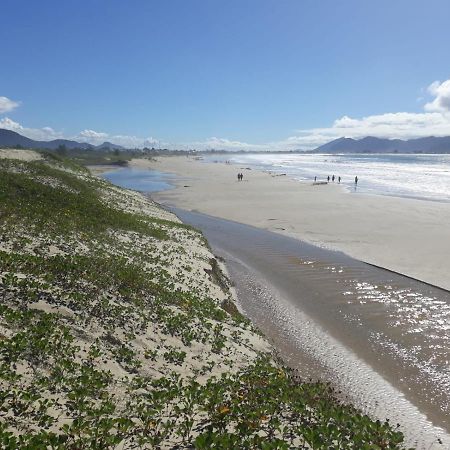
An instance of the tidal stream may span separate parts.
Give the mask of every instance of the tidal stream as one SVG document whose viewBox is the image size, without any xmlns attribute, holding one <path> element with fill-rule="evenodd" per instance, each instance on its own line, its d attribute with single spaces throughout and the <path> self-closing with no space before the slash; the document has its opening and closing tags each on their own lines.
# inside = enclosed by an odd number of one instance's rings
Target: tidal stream
<svg viewBox="0 0 450 450">
<path fill-rule="evenodd" d="M 272 342 L 282 358 L 305 378 L 319 378 L 331 382 L 344 397 L 368 414 L 381 420 L 389 418 L 392 424 L 400 423 L 407 445 L 422 449 L 450 449 L 450 292 L 380 268 L 374 267 L 340 253 L 319 248 L 295 239 L 249 226 L 177 208 L 171 208 L 183 221 L 200 229 L 208 240 L 215 253 L 224 259 L 238 294 L 241 309 L 262 331 Z"/>
</svg>

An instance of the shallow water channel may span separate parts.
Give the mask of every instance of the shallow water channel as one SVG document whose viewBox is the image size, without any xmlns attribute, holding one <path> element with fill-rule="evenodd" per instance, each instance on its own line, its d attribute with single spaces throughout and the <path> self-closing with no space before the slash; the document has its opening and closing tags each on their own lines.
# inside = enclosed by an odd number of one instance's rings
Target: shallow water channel
<svg viewBox="0 0 450 450">
<path fill-rule="evenodd" d="M 132 189 L 148 193 L 171 189 L 171 188 L 175 187 L 170 184 L 171 175 L 154 170 L 140 169 L 130 167 L 119 167 L 101 174 L 102 177 L 117 185 L 128 189 Z"/>
<path fill-rule="evenodd" d="M 319 248 L 295 239 L 245 225 L 175 208 L 171 208 L 183 221 L 201 229 L 217 255 L 224 258 L 239 297 L 240 308 L 264 332 L 287 363 L 298 370 L 306 378 L 320 378 L 331 382 L 350 401 L 372 416 L 382 420 L 389 418 L 394 425 L 399 422 L 409 445 L 421 449 L 450 449 L 450 293 L 446 291 L 389 271 L 366 264 L 340 253 Z"/>
</svg>

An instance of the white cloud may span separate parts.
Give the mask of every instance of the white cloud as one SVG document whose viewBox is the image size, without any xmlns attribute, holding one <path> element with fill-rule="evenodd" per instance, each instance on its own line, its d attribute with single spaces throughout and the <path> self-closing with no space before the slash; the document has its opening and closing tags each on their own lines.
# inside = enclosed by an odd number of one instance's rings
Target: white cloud
<svg viewBox="0 0 450 450">
<path fill-rule="evenodd" d="M 438 81 L 433 82 L 428 88 L 428 92 L 435 97 L 433 101 L 430 102 L 425 105 L 425 110 L 432 112 L 444 112 L 442 113 L 450 112 L 450 79 L 441 83 Z"/>
<path fill-rule="evenodd" d="M 394 139 L 408 139 L 431 136 L 450 136 L 450 79 L 441 83 L 437 81 L 428 86 L 428 93 L 434 97 L 424 108 L 426 112 L 420 113 L 397 112 L 369 116 L 361 118 L 352 118 L 345 115 L 337 120 L 329 127 L 298 130 L 298 134 L 274 144 L 284 149 L 312 149 L 327 142 L 341 137 L 360 138 L 367 136 Z"/>
<path fill-rule="evenodd" d="M 74 140 L 81 142 L 86 142 L 95 145 L 99 145 L 106 141 L 109 141 L 127 148 L 139 148 L 148 147 L 178 149 L 191 149 L 195 148 L 201 150 L 217 149 L 218 150 L 262 150 L 267 149 L 267 146 L 251 144 L 214 137 L 201 141 L 178 144 L 170 143 L 150 136 L 145 138 L 127 135 L 111 135 L 107 133 L 88 129 L 83 130 L 76 135 L 66 136 L 61 132 L 56 131 L 50 127 L 36 128 L 27 128 L 7 117 L 0 118 L 0 128 L 2 128 L 14 131 L 32 139 L 46 141 L 60 138 Z"/>
<path fill-rule="evenodd" d="M 161 147 L 162 147 L 168 144 L 153 137 L 148 137 L 144 138 L 136 136 L 124 135 L 109 135 L 107 140 L 115 144 L 120 145 L 126 148 Z"/>
<path fill-rule="evenodd" d="M 48 141 L 56 139 L 68 139 L 80 142 L 85 142 L 97 145 L 101 144 L 107 140 L 127 148 L 141 148 L 143 147 L 162 146 L 167 144 L 152 137 L 144 138 L 134 136 L 120 135 L 109 135 L 108 133 L 100 132 L 88 129 L 82 131 L 76 135 L 68 136 L 49 127 L 37 128 L 27 128 L 7 117 L 0 118 L 0 128 L 11 130 L 35 140 L 44 141 Z"/>
<path fill-rule="evenodd" d="M 108 134 L 106 133 L 101 132 L 97 132 L 93 130 L 83 130 L 83 131 L 79 133 L 79 136 L 83 138 L 90 139 L 104 139 L 108 137 Z"/>
<path fill-rule="evenodd" d="M 152 137 L 149 137 L 144 140 L 144 146 L 147 147 L 152 147 L 156 145 L 158 145 L 165 144 L 165 143 L 157 139 Z"/>
<path fill-rule="evenodd" d="M 430 136 L 450 136 L 450 80 L 442 82 L 434 82 L 428 88 L 428 92 L 435 98 L 425 105 L 425 112 L 421 113 L 395 112 L 369 116 L 361 118 L 353 118 L 345 115 L 334 121 L 332 126 L 298 130 L 296 134 L 285 139 L 275 142 L 270 142 L 265 145 L 257 145 L 217 138 L 211 138 L 203 142 L 192 143 L 195 148 L 207 149 L 211 148 L 231 150 L 291 150 L 302 149 L 306 150 L 313 149 L 332 140 L 342 137 L 348 137 L 357 139 L 370 136 L 393 139 L 409 139 Z"/>
<path fill-rule="evenodd" d="M 109 136 L 107 133 L 94 131 L 95 130 L 86 129 L 82 131 L 77 135 L 70 138 L 71 139 L 81 142 L 86 142 L 94 145 L 98 145 L 101 144 L 106 141 Z"/>
<path fill-rule="evenodd" d="M 239 141 L 235 141 L 223 138 L 212 137 L 202 141 L 198 141 L 179 145 L 178 148 L 194 148 L 198 150 L 209 150 L 213 149 L 218 150 L 243 150 L 252 151 L 267 150 L 267 145 L 256 144 L 252 144 L 244 142 Z"/>
<path fill-rule="evenodd" d="M 3 114 L 11 111 L 18 107 L 20 103 L 9 99 L 9 98 L 2 96 L 0 96 L 0 114 Z"/>
<path fill-rule="evenodd" d="M 35 140 L 47 141 L 55 139 L 63 138 L 63 133 L 56 131 L 50 127 L 45 127 L 37 129 L 35 128 L 27 128 L 16 122 L 7 117 L 3 117 L 5 118 L 0 119 L 0 128 L 8 129 Z"/>
<path fill-rule="evenodd" d="M 398 112 L 369 116 L 357 119 L 346 116 L 336 120 L 330 127 L 299 130 L 297 136 L 291 137 L 280 143 L 289 147 L 302 145 L 306 148 L 312 148 L 340 137 L 361 138 L 367 136 L 374 136 L 382 138 L 396 139 L 409 139 L 428 136 L 446 136 L 450 135 L 450 115 L 436 112 L 430 113 L 416 113 Z"/>
<path fill-rule="evenodd" d="M 87 142 L 96 145 L 102 144 L 103 142 L 108 141 L 127 148 L 138 148 L 159 146 L 163 143 L 155 138 L 151 137 L 144 138 L 135 136 L 125 135 L 110 135 L 104 132 L 99 132 L 87 129 L 81 132 L 77 135 L 71 138 L 72 139 L 82 142 Z"/>
<path fill-rule="evenodd" d="M 174 149 L 223 150 L 248 150 L 246 151 L 312 149 L 330 141 L 342 137 L 361 138 L 367 136 L 374 136 L 384 138 L 407 139 L 430 136 L 450 136 L 450 79 L 443 82 L 436 81 L 427 88 L 427 93 L 433 97 L 424 107 L 425 112 L 418 113 L 400 112 L 372 115 L 360 118 L 353 118 L 345 115 L 335 121 L 328 127 L 322 127 L 298 130 L 296 134 L 279 141 L 262 144 L 255 144 L 216 137 L 212 137 L 202 141 L 179 143 L 170 143 L 151 137 L 146 138 L 135 136 L 112 134 L 86 129 L 74 136 L 65 137 L 72 139 L 97 145 L 107 141 L 129 148 L 153 147 Z M 18 123 L 6 117 L 0 120 L 0 128 L 7 128 L 37 140 L 49 140 L 63 137 L 63 133 L 56 131 L 49 127 L 37 129 L 24 127 Z M 0 113 L 3 99 L 9 100 L 4 97 L 0 97 Z"/>
<path fill-rule="evenodd" d="M 96 145 L 102 144 L 103 142 L 108 141 L 126 148 L 161 147 L 170 145 L 169 144 L 150 136 L 145 138 L 131 135 L 111 135 L 107 133 L 94 131 L 95 130 L 84 130 L 77 135 L 70 138 L 82 142 L 87 142 Z"/>
<path fill-rule="evenodd" d="M 15 122 L 7 117 L 0 119 L 0 127 L 4 129 L 12 130 L 13 131 L 22 130 L 23 128 L 19 123 Z"/>
</svg>

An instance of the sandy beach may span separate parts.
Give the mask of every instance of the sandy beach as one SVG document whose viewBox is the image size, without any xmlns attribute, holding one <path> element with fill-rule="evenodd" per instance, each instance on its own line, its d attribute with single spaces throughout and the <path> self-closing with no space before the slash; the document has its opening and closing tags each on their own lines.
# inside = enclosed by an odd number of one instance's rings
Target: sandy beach
<svg viewBox="0 0 450 450">
<path fill-rule="evenodd" d="M 153 194 L 153 198 L 159 202 L 232 220 L 295 237 L 316 245 L 341 251 L 357 259 L 386 268 L 446 289 L 450 289 L 449 271 L 450 267 L 450 245 L 449 232 L 446 224 L 450 223 L 450 205 L 446 203 L 374 195 L 354 194 L 335 184 L 319 185 L 299 182 L 288 178 L 224 163 L 208 163 L 189 157 L 162 157 L 154 161 L 142 159 L 131 160 L 130 167 L 149 168 L 178 175 L 174 181 L 176 189 Z M 242 172 L 245 178 L 241 183 L 237 181 L 237 172 Z"/>
</svg>

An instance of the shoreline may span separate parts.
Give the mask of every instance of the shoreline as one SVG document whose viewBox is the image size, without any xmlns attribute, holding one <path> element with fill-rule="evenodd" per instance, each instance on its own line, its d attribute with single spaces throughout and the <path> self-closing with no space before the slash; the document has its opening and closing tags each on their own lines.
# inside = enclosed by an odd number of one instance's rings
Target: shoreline
<svg viewBox="0 0 450 450">
<path fill-rule="evenodd" d="M 203 162 L 192 158 L 176 157 L 160 157 L 155 161 L 137 159 L 130 162 L 130 167 L 153 169 L 177 175 L 173 182 L 175 189 L 152 194 L 154 199 L 161 203 L 203 213 L 291 236 L 322 248 L 341 251 L 359 260 L 450 291 L 450 281 L 447 275 L 450 270 L 450 241 L 443 224 L 450 222 L 450 204 L 416 199 L 366 194 L 353 195 L 344 187 L 336 184 L 314 185 L 256 170 L 248 170 L 238 165 Z M 244 182 L 238 182 L 235 178 L 238 171 L 244 171 Z"/>
<path fill-rule="evenodd" d="M 348 334 L 348 336 L 344 336 L 344 339 L 342 339 L 341 332 L 339 328 L 340 327 L 336 328 L 336 324 L 324 323 L 320 320 L 321 316 L 317 316 L 317 314 L 314 314 L 314 323 L 319 324 L 319 328 L 321 325 L 325 331 L 326 329 L 329 333 L 331 329 L 335 331 L 329 335 L 335 338 L 338 338 L 336 342 L 340 342 L 344 347 L 349 349 L 352 354 L 356 355 L 360 358 L 363 357 L 363 358 L 369 366 L 367 367 L 372 367 L 372 372 L 370 372 L 368 368 L 364 376 L 361 380 L 367 377 L 372 378 L 375 380 L 380 380 L 374 385 L 384 386 L 380 382 L 385 375 L 390 374 L 387 379 L 389 383 L 393 383 L 392 386 L 401 387 L 396 383 L 396 379 L 391 377 L 393 373 L 393 369 L 396 365 L 395 359 L 391 360 L 392 361 L 385 363 L 388 364 L 384 367 L 382 361 L 378 359 L 374 353 L 371 358 L 366 359 L 366 352 L 361 350 L 361 348 L 353 348 L 353 344 L 355 336 L 351 337 L 354 332 L 358 333 L 357 330 L 353 330 L 351 333 L 349 328 L 344 334 Z M 424 437 L 425 441 L 424 441 L 414 433 L 414 420 L 410 418 L 417 414 L 421 415 L 418 413 L 420 412 L 414 413 L 414 408 L 412 412 L 407 412 L 411 410 L 406 405 L 406 409 L 402 409 L 401 405 L 405 405 L 404 401 L 399 399 L 398 406 L 396 402 L 394 407 L 394 405 L 392 397 L 390 400 L 386 400 L 389 396 L 385 393 L 389 391 L 390 388 L 386 385 L 382 390 L 382 392 L 384 388 L 384 402 L 380 400 L 380 405 L 376 406 L 377 415 L 379 419 L 383 420 L 384 414 L 389 417 L 389 411 L 404 411 L 405 416 L 405 420 L 407 420 L 406 429 L 410 430 L 407 433 L 411 440 L 412 439 L 411 443 L 416 443 L 420 442 L 419 448 L 428 448 L 428 445 L 436 439 L 433 436 L 441 435 L 442 439 L 447 442 L 448 434 L 442 435 L 442 427 L 440 430 L 436 429 L 433 431 L 430 423 L 425 419 L 421 419 L 422 425 L 426 424 L 425 428 L 427 428 L 427 434 L 431 439 L 425 438 Z M 339 388 L 336 390 L 346 392 L 346 397 L 353 403 L 358 404 L 357 400 L 359 398 L 358 394 L 355 398 L 355 393 L 351 386 L 345 386 L 345 382 L 341 385 L 341 381 L 348 379 L 348 374 L 342 372 L 342 368 L 338 364 L 335 368 L 334 363 L 332 359 L 328 362 L 331 364 L 325 372 L 323 372 L 323 376 L 325 376 L 325 379 L 333 382 L 333 384 Z M 195 180 L 191 173 L 189 176 L 186 176 L 172 179 L 179 187 L 177 188 L 183 192 L 181 193 L 187 192 L 193 187 L 195 186 Z M 445 423 L 445 415 L 444 417 L 441 415 L 439 420 L 439 414 L 433 408 L 431 409 L 425 408 L 424 412 L 421 408 L 420 411 L 421 411 L 428 415 L 428 414 L 436 419 L 435 425 L 436 426 L 443 426 Z M 296 339 L 297 344 L 293 346 L 294 342 L 293 342 L 287 346 L 291 346 L 291 355 L 296 355 L 293 357 L 298 358 L 299 352 L 302 352 L 302 345 L 297 350 L 297 345 L 301 342 Z M 373 272 L 377 270 L 380 272 L 386 271 L 391 274 L 387 274 L 388 278 L 396 272 L 384 267 L 378 267 L 373 269 L 368 268 L 367 270 L 369 273 Z M 259 178 L 264 181 L 264 177 L 267 181 L 267 178 L 271 179 L 276 178 L 280 178 L 285 179 L 285 177 L 272 177 L 268 174 L 263 172 L 256 174 L 255 172 L 255 178 Z M 170 194 L 176 190 L 176 188 L 171 191 L 164 191 L 157 193 L 150 193 L 147 195 L 154 199 L 159 197 L 161 195 Z M 373 401 L 377 398 L 373 394 L 373 389 L 368 393 L 364 393 L 367 394 L 363 397 L 369 401 Z M 337 186 L 331 186 L 335 191 L 340 190 L 341 195 L 348 195 L 345 188 Z M 142 165 L 142 161 L 135 161 L 131 164 L 131 168 L 136 168 L 143 169 Z M 249 244 L 251 248 L 253 246 L 245 240 L 240 240 L 240 248 L 245 249 Z M 414 395 L 415 401 L 411 403 L 413 405 L 413 408 L 422 403 L 420 399 L 420 394 L 416 399 Z M 330 293 L 335 292 L 335 288 L 335 287 L 329 285 L 326 297 L 329 296 Z M 280 272 L 278 265 L 279 263 L 273 262 L 274 266 L 273 267 L 273 273 Z M 403 370 L 410 375 L 416 369 L 405 367 Z M 297 278 L 297 282 L 301 282 L 303 287 L 305 280 L 301 275 L 300 278 Z M 441 290 L 445 298 L 448 292 L 445 289 L 437 287 L 437 289 Z M 248 311 L 245 313 L 254 320 L 255 319 L 254 314 Z M 410 397 L 410 392 L 402 390 L 403 394 L 408 398 Z M 280 286 L 280 278 L 278 281 L 278 289 L 281 285 L 285 285 L 288 280 L 287 278 Z M 165 172 L 160 166 L 155 168 L 160 172 Z M 288 343 L 289 339 L 289 332 L 283 339 L 287 340 Z M 206 165 L 199 167 L 203 170 L 210 165 L 204 164 Z M 235 238 L 229 236 L 229 240 L 235 241 Z M 327 276 L 327 280 L 329 275 L 323 273 L 319 276 Z M 322 357 L 328 358 L 328 356 L 322 352 Z M 237 221 L 235 221 L 236 226 L 242 225 Z M 339 292 L 336 292 L 333 297 L 339 296 Z M 313 247 L 319 250 L 320 247 L 316 245 Z M 291 291 L 290 298 L 296 298 L 292 296 L 293 291 Z M 271 277 L 268 278 L 270 286 L 272 286 L 270 279 Z M 269 316 L 265 319 L 265 321 L 270 321 Z M 303 337 L 306 338 L 306 342 L 308 342 L 308 335 Z M 389 358 L 383 358 L 383 361 L 386 360 L 385 362 L 390 359 Z M 283 358 L 285 361 L 289 361 L 289 357 L 287 358 Z M 348 326 L 342 324 L 345 330 Z M 280 234 L 286 234 L 284 233 L 278 233 L 278 236 L 281 238 Z M 283 349 L 281 345 L 280 349 L 283 354 Z M 351 270 L 347 276 L 351 276 Z M 285 323 L 285 320 L 281 320 L 281 323 Z M 374 410 L 369 409 L 368 411 L 374 412 Z M 424 447 L 424 442 L 427 442 L 426 446 Z M 295 283 L 292 288 L 295 290 Z M 170 202 L 165 202 L 166 206 Z M 342 256 L 343 257 L 347 256 L 344 253 Z M 306 323 L 311 323 L 308 319 Z M 291 326 L 296 326 L 293 322 Z M 322 375 L 318 374 L 319 377 L 322 378 Z M 321 310 L 326 311 L 322 308 L 318 308 Z M 370 350 L 373 354 L 374 349 Z M 365 281 L 360 278 L 359 281 Z M 280 346 L 276 345 L 274 346 L 278 348 Z M 310 341 L 310 346 L 311 348 L 312 343 Z M 280 276 L 283 277 L 284 276 L 280 273 Z M 408 285 L 408 281 L 406 281 L 406 285 Z M 313 294 L 313 290 L 309 293 Z M 268 340 L 272 341 L 272 337 Z M 384 274 L 382 277 L 387 277 Z M 411 377 L 410 381 L 414 380 Z M 265 257 L 260 255 L 263 259 Z M 335 374 L 342 374 L 339 376 Z M 195 223 L 194 226 L 198 227 Z M 331 326 L 330 330 L 328 325 Z M 403 381 L 400 385 L 404 384 Z M 320 283 L 321 287 L 323 283 Z M 379 316 L 376 313 L 375 316 Z M 393 418 L 392 414 L 390 418 Z M 407 416 L 410 419 L 406 419 Z M 270 331 L 268 338 L 271 333 Z M 335 373 L 334 378 L 332 377 Z M 402 414 L 400 412 L 400 417 Z M 295 237 L 298 239 L 298 236 Z M 292 246 L 295 247 L 295 244 Z M 308 282 L 305 283 L 308 285 Z M 364 367 L 364 364 L 361 366 Z M 177 158 L 178 160 L 181 158 Z M 208 240 L 210 240 L 208 236 Z M 332 278 L 333 276 L 330 274 Z M 320 278 L 324 280 L 324 278 Z M 341 282 L 345 280 L 341 280 Z M 283 303 L 282 301 L 280 305 Z M 399 420 L 400 422 L 403 420 Z M 220 223 L 220 221 L 217 222 Z M 324 250 L 321 251 L 324 252 Z M 220 250 L 219 253 L 220 256 Z M 329 263 L 326 264 L 329 265 Z M 330 283 L 333 284 L 333 282 Z M 303 310 L 303 308 L 300 309 Z M 352 360 L 352 358 L 349 359 Z M 335 377 L 338 376 L 338 378 Z M 405 388 L 405 386 L 402 387 Z M 418 441 L 415 440 L 418 439 Z"/>
<path fill-rule="evenodd" d="M 249 226 L 175 208 L 171 208 L 184 222 L 201 230 L 217 255 L 224 258 L 238 294 L 239 306 L 274 346 L 282 359 L 305 379 L 318 379 L 328 382 L 349 401 L 368 414 L 383 421 L 388 417 L 401 423 L 408 444 L 419 449 L 429 449 L 438 438 L 450 446 L 450 438 L 444 398 L 439 402 L 431 380 L 417 367 L 409 365 L 398 355 L 383 353 L 383 343 L 370 338 L 371 334 L 382 332 L 393 337 L 389 316 L 382 306 L 357 307 L 357 298 L 347 292 L 351 285 L 350 279 L 362 283 L 376 279 L 381 285 L 387 281 L 398 289 L 423 289 L 401 275 L 392 276 L 383 269 L 372 268 L 341 253 L 329 251 L 305 244 L 297 248 L 291 238 Z M 364 327 L 359 327 L 347 319 L 350 313 Z M 342 273 L 327 270 L 330 266 L 339 266 Z M 399 343 L 403 350 L 408 351 L 407 344 L 404 340 Z M 302 260 L 314 261 L 314 265 L 298 263 Z M 423 432 L 417 432 L 418 426 Z"/>
<path fill-rule="evenodd" d="M 404 437 L 394 426 L 361 415 L 352 404 L 342 403 L 330 387 L 322 383 L 302 382 L 292 370 L 273 357 L 271 345 L 236 308 L 230 284 L 201 232 L 183 224 L 179 218 L 136 191 L 124 189 L 92 175 L 72 161 L 43 154 L 39 163 L 13 160 L 1 163 L 3 201 L 1 207 L 4 228 L 0 245 L 2 265 L 0 272 L 2 303 L 0 328 L 2 359 L 0 378 L 5 392 L 0 440 L 9 447 L 84 447 L 100 446 L 160 448 L 200 448 L 240 446 L 311 447 L 318 442 L 324 447 L 335 446 L 337 434 L 344 447 L 352 440 L 364 446 L 386 446 L 403 448 Z"/>
</svg>

